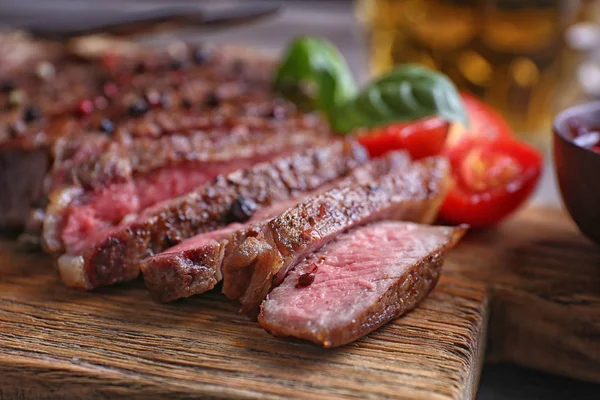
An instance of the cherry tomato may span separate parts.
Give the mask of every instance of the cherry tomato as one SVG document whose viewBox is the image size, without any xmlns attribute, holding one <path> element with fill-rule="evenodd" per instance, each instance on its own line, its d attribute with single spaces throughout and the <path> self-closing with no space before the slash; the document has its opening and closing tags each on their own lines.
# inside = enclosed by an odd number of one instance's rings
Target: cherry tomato
<svg viewBox="0 0 600 400">
<path fill-rule="evenodd" d="M 462 99 L 469 118 L 470 126 L 466 127 L 458 123 L 453 124 L 447 137 L 446 147 L 451 147 L 455 146 L 464 140 L 475 137 L 479 138 L 483 137 L 492 140 L 494 140 L 508 137 L 512 137 L 512 129 L 504 119 L 491 107 L 469 93 L 461 92 Z"/>
<path fill-rule="evenodd" d="M 394 150 L 403 149 L 407 150 L 414 159 L 418 159 L 429 156 L 440 154 L 444 146 L 449 128 L 449 123 L 442 118 L 437 116 L 420 120 L 407 122 L 396 123 L 383 127 L 373 129 L 366 132 L 359 133 L 357 139 L 369 152 L 372 157 L 378 157 L 389 151 Z"/>
<path fill-rule="evenodd" d="M 448 223 L 466 223 L 475 228 L 487 227 L 497 223 L 518 208 L 530 195 L 536 186 L 540 176 L 542 167 L 542 155 L 532 147 L 507 137 L 492 140 L 485 137 L 472 137 L 452 147 L 447 147 L 444 152 L 451 164 L 454 181 L 454 186 L 442 205 L 440 217 Z"/>
</svg>

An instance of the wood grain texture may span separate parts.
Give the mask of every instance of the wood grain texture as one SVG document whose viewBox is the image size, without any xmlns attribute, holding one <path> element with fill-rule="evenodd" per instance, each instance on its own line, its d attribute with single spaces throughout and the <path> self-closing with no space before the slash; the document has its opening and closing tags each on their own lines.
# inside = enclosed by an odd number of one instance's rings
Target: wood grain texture
<svg viewBox="0 0 600 400">
<path fill-rule="evenodd" d="M 236 312 L 237 308 L 218 293 L 161 306 L 153 303 L 141 283 L 111 288 L 93 293 L 81 293 L 63 288 L 44 255 L 15 252 L 14 243 L 3 241 L 0 247 L 0 399 L 29 398 L 35 399 L 156 398 L 332 398 L 473 399 L 478 383 L 487 313 L 487 290 L 484 285 L 449 277 L 443 278 L 434 292 L 417 310 L 352 344 L 338 349 L 325 350 L 304 342 L 276 339 Z"/>
<path fill-rule="evenodd" d="M 451 254 L 445 266 L 445 274 L 454 278 L 471 280 L 489 285 L 491 296 L 491 313 L 489 329 L 489 361 L 508 361 L 549 372 L 600 383 L 600 248 L 581 235 L 566 213 L 557 209 L 545 208 L 530 208 L 524 210 L 497 229 L 487 232 L 471 232 Z"/>
</svg>

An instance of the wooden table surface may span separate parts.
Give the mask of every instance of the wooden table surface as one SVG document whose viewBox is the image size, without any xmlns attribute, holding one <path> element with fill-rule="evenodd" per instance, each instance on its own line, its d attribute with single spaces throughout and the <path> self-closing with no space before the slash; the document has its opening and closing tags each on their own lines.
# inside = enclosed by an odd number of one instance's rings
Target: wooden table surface
<svg viewBox="0 0 600 400">
<path fill-rule="evenodd" d="M 284 2 L 270 1 L 286 4 L 279 16 L 255 26 L 243 27 L 221 32 L 199 34 L 193 28 L 180 32 L 173 36 L 197 40 L 207 40 L 218 43 L 234 43 L 248 45 L 278 52 L 289 39 L 300 34 L 310 33 L 327 37 L 337 45 L 347 58 L 355 74 L 363 81 L 367 77 L 364 53 L 360 44 L 360 31 L 356 26 L 352 15 L 350 3 L 346 1 L 288 1 Z M 479 400 L 504 399 L 569 398 L 593 398 L 590 393 L 597 394 L 600 386 L 576 382 L 565 378 L 558 378 L 512 366 L 498 365 L 488 367 L 484 370 Z M 560 206 L 550 160 L 541 185 L 536 195 L 535 203 Z M 3 16 L 12 16 L 35 11 L 31 4 L 14 1 L 5 1 L 0 6 L 0 25 Z M 161 4 L 159 0 L 147 0 L 142 3 L 134 0 L 117 1 L 109 0 L 102 4 L 117 9 L 124 7 L 153 7 Z M 88 7 L 91 1 L 87 0 L 73 0 L 68 2 L 70 7 Z M 56 3 L 64 4 L 65 0 L 57 2 L 43 2 L 46 11 L 61 8 Z M 228 6 L 235 1 L 221 1 L 218 6 Z M 192 1 L 176 1 L 180 3 L 188 4 Z M 12 14 L 1 12 L 9 9 Z M 214 6 L 214 2 L 208 6 Z"/>
</svg>

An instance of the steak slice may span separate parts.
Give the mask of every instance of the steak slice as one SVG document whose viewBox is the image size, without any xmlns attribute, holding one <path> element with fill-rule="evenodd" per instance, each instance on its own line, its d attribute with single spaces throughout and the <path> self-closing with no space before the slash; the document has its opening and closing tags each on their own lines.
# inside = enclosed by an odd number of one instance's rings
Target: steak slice
<svg viewBox="0 0 600 400">
<path fill-rule="evenodd" d="M 138 213 L 155 204 L 184 194 L 224 173 L 228 173 L 302 149 L 324 142 L 324 138 L 301 131 L 291 132 L 272 130 L 268 132 L 247 132 L 243 134 L 222 135 L 216 138 L 202 134 L 186 136 L 172 135 L 157 139 L 141 139 L 128 146 L 111 143 L 97 157 L 88 156 L 90 162 L 83 162 L 72 168 L 70 176 L 74 181 L 71 185 L 59 187 L 50 194 L 43 226 L 43 243 L 46 250 L 52 254 L 77 251 L 80 244 L 92 236 L 97 236 L 107 229 L 118 224 L 125 216 Z"/>
<path fill-rule="evenodd" d="M 352 141 L 334 140 L 332 143 L 289 156 L 217 177 L 213 182 L 197 189 L 177 199 L 151 207 L 130 221 L 113 228 L 104 233 L 83 242 L 74 250 L 60 256 L 58 260 L 58 269 L 64 283 L 68 286 L 89 289 L 135 279 L 139 274 L 139 265 L 141 260 L 166 249 L 189 237 L 224 227 L 233 222 L 245 221 L 253 211 L 293 197 L 298 193 L 315 189 L 344 175 L 357 166 L 367 161 L 368 157 L 364 148 Z"/>
<path fill-rule="evenodd" d="M 428 223 L 434 219 L 449 186 L 449 166 L 445 158 L 433 157 L 415 163 L 401 171 L 394 171 L 366 184 L 357 184 L 341 188 L 336 188 L 309 199 L 286 211 L 266 224 L 240 232 L 229 242 L 230 249 L 226 250 L 223 266 L 223 292 L 228 298 L 241 301 L 243 312 L 255 315 L 259 306 L 271 289 L 281 283 L 290 268 L 346 230 L 356 226 L 376 221 L 388 219 Z"/>
<path fill-rule="evenodd" d="M 290 336 L 312 341 L 327 348 L 343 345 L 352 342 L 416 307 L 434 287 L 438 279 L 445 253 L 457 244 L 467 227 L 440 227 L 385 221 L 357 228 L 343 234 L 300 263 L 287 275 L 282 284 L 273 290 L 262 304 L 258 320 L 262 327 L 276 336 Z"/>
<path fill-rule="evenodd" d="M 228 246 L 229 242 L 240 236 L 235 234 L 237 230 L 243 232 L 252 225 L 263 225 L 287 209 L 296 206 L 298 202 L 324 191 L 348 186 L 355 183 L 366 184 L 392 172 L 401 173 L 402 169 L 407 167 L 410 161 L 408 156 L 401 152 L 395 152 L 369 162 L 352 170 L 349 176 L 340 179 L 308 192 L 297 193 L 289 200 L 277 202 L 253 214 L 248 221 L 241 223 L 233 223 L 222 229 L 198 235 L 184 241 L 178 245 L 143 261 L 141 268 L 145 282 L 153 298 L 160 302 L 166 302 L 181 298 L 203 293 L 213 288 L 222 278 L 221 268 L 223 260 L 226 256 L 226 250 L 230 250 L 236 246 Z"/>
</svg>

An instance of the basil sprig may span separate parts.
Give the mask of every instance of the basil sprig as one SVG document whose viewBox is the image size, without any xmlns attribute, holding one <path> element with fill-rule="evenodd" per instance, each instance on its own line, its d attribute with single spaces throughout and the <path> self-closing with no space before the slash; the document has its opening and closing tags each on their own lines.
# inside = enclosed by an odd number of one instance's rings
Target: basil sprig
<svg viewBox="0 0 600 400">
<path fill-rule="evenodd" d="M 343 58 L 331 43 L 321 39 L 309 38 L 299 38 L 292 43 L 283 62 L 278 69 L 275 80 L 275 87 L 294 99 L 301 89 L 309 85 L 310 89 L 304 91 L 303 98 L 308 100 L 311 107 L 324 113 L 334 130 L 340 133 L 348 133 L 358 128 L 369 128 L 388 124 L 399 121 L 410 121 L 438 115 L 452 122 L 460 122 L 467 126 L 467 117 L 459 94 L 453 83 L 443 74 L 419 65 L 408 64 L 399 66 L 380 78 L 370 83 L 357 94 L 354 80 Z"/>
<path fill-rule="evenodd" d="M 356 86 L 353 77 L 344 59 L 333 44 L 325 40 L 308 37 L 300 37 L 293 41 L 289 46 L 286 54 L 276 73 L 274 83 L 276 88 L 295 101 L 321 111 L 325 113 L 328 117 L 334 115 L 340 104 L 344 104 L 356 94 Z"/>
</svg>

